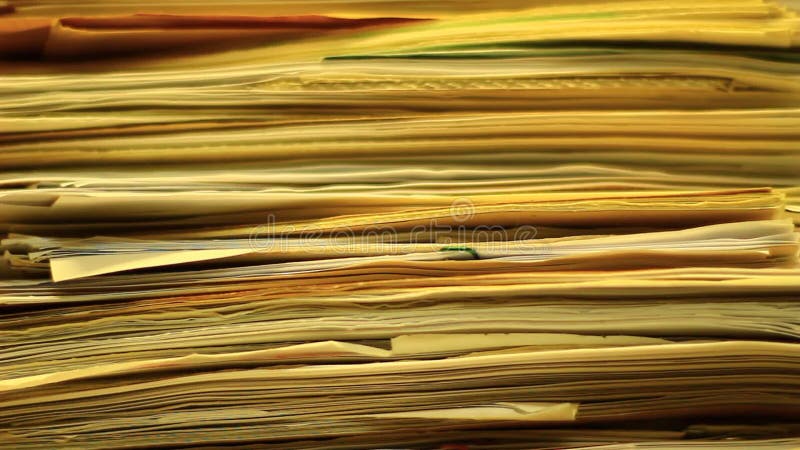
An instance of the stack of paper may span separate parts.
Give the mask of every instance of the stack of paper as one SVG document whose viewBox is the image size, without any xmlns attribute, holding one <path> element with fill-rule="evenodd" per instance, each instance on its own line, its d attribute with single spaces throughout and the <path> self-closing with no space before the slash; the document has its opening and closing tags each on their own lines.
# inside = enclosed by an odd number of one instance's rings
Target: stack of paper
<svg viewBox="0 0 800 450">
<path fill-rule="evenodd" d="M 800 448 L 800 91 L 800 17 L 785 3 L 762 0 L 498 0 L 316 0 L 288 1 L 14 0 L 0 3 L 0 445 L 12 449 L 215 448 L 302 449 L 789 449 Z"/>
</svg>

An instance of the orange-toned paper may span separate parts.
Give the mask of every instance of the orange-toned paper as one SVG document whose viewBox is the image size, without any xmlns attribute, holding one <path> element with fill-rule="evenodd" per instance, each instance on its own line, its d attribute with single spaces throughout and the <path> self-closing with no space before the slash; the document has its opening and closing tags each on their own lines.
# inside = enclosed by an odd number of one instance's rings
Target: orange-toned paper
<svg viewBox="0 0 800 450">
<path fill-rule="evenodd" d="M 30 58 L 40 56 L 48 37 L 52 20 L 45 18 L 26 18 L 22 19 L 10 18 L 0 18 L 0 58 Z"/>
<path fill-rule="evenodd" d="M 393 18 L 370 18 L 350 19 L 315 15 L 271 17 L 243 16 L 185 16 L 150 14 L 137 14 L 128 16 L 98 17 L 36 18 L 15 19 L 11 18 L 0 19 L 0 58 L 86 59 L 186 49 L 197 50 L 211 50 L 243 46 L 258 45 L 312 37 L 373 27 L 397 25 L 427 19 Z"/>
</svg>

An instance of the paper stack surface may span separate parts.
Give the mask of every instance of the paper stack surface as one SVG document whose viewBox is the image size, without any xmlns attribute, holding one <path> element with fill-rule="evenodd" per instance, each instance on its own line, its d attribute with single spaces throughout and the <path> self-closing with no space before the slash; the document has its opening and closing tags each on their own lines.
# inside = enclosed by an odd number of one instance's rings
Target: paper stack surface
<svg viewBox="0 0 800 450">
<path fill-rule="evenodd" d="M 789 3 L 763 0 L 440 0 L 231 0 L 12 0 L 0 5 L 0 448 L 16 449 L 236 448 L 241 449 L 722 449 L 787 450 L 800 448 L 800 19 Z"/>
</svg>

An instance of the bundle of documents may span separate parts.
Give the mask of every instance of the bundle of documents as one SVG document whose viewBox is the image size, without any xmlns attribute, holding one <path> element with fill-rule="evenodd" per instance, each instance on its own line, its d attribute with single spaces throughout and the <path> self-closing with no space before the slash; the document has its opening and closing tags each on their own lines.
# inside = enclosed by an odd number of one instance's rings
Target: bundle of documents
<svg viewBox="0 0 800 450">
<path fill-rule="evenodd" d="M 406 449 L 787 450 L 800 448 L 800 38 L 800 17 L 789 0 L 692 0 L 230 0 L 13 0 L 0 3 L 0 447 L 12 449 Z"/>
</svg>

